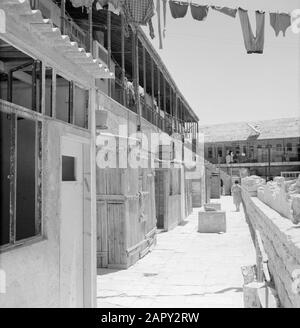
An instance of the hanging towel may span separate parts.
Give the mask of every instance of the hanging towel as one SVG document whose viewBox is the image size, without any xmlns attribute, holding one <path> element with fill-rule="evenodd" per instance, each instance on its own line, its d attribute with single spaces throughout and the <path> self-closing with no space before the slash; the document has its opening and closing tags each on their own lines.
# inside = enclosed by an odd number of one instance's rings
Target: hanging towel
<svg viewBox="0 0 300 328">
<path fill-rule="evenodd" d="M 153 0 L 124 0 L 122 6 L 122 10 L 124 14 L 127 24 L 131 26 L 134 31 L 139 25 L 149 25 L 149 29 L 151 38 L 154 38 L 154 31 L 151 18 L 154 16 L 154 5 Z"/>
<path fill-rule="evenodd" d="M 265 12 L 257 11 L 255 12 L 256 16 L 256 36 L 254 36 L 251 26 L 248 14 L 248 11 L 241 8 L 239 8 L 239 15 L 242 29 L 245 46 L 248 54 L 254 53 L 263 54 L 264 43 L 265 23 Z"/>
<path fill-rule="evenodd" d="M 170 0 L 169 3 L 171 13 L 174 19 L 175 18 L 181 18 L 185 17 L 186 14 L 188 9 L 189 3 L 185 2 L 178 1 L 174 1 Z"/>
<path fill-rule="evenodd" d="M 160 0 L 157 0 L 156 7 L 157 14 L 158 18 L 158 25 L 159 41 L 159 49 L 163 49 L 162 39 L 161 26 L 161 21 L 160 4 Z"/>
<path fill-rule="evenodd" d="M 291 25 L 291 17 L 289 14 L 285 13 L 270 13 L 270 24 L 273 28 L 275 31 L 276 36 L 277 38 L 279 34 L 281 30 L 282 31 L 284 38 L 285 36 L 286 31 Z"/>
<path fill-rule="evenodd" d="M 163 36 L 165 39 L 166 25 L 166 20 L 167 4 L 167 0 L 163 0 L 163 15 L 164 23 Z"/>
<path fill-rule="evenodd" d="M 190 5 L 192 17 L 196 20 L 200 21 L 204 21 L 206 18 L 208 14 L 209 10 L 209 6 L 204 6 L 192 3 Z"/>
<path fill-rule="evenodd" d="M 215 6 L 211 6 L 211 8 L 222 13 L 227 15 L 233 18 L 235 18 L 237 13 L 237 9 L 233 9 L 226 7 Z"/>
</svg>

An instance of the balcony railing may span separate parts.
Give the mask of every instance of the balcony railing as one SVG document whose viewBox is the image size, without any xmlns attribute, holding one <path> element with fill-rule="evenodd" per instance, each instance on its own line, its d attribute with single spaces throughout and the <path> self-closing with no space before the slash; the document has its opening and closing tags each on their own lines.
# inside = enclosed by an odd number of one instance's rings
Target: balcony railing
<svg viewBox="0 0 300 328">
<path fill-rule="evenodd" d="M 77 42 L 79 47 L 82 48 L 86 48 L 87 44 L 88 36 L 87 38 L 87 33 L 84 32 L 70 17 L 66 17 L 64 20 L 64 25 L 65 27 L 64 34 L 68 35 L 73 42 Z"/>
</svg>

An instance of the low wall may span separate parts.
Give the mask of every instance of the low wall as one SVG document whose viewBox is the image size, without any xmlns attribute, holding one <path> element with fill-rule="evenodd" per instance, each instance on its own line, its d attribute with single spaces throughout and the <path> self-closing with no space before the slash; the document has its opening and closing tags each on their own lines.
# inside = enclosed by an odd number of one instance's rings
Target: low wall
<svg viewBox="0 0 300 328">
<path fill-rule="evenodd" d="M 250 197 L 247 191 L 243 190 L 243 202 L 246 218 L 251 230 L 252 238 L 254 238 L 254 231 L 257 230 L 260 232 L 264 247 L 269 259 L 268 265 L 270 273 L 280 300 L 282 307 L 293 308 L 300 308 L 300 302 L 299 284 L 300 268 L 300 226 L 293 223 L 265 204 L 256 197 Z"/>
</svg>

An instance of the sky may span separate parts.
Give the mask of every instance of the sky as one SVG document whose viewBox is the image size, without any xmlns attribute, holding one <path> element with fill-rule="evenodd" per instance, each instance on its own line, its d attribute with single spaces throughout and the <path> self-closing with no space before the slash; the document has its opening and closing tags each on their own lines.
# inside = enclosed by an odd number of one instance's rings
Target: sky
<svg viewBox="0 0 300 328">
<path fill-rule="evenodd" d="M 241 7 L 249 10 L 249 17 L 254 34 L 256 27 L 254 10 L 266 10 L 265 31 L 265 46 L 263 55 L 254 54 L 250 55 L 246 53 L 238 13 L 235 19 L 210 9 L 207 19 L 201 23 L 193 19 L 189 10 L 184 19 L 173 19 L 167 4 L 167 29 L 163 50 L 158 50 L 157 15 L 153 19 L 156 37 L 152 42 L 168 69 L 182 93 L 198 116 L 201 124 L 215 124 L 239 121 L 248 121 L 300 116 L 300 34 L 294 34 L 290 27 L 287 31 L 285 38 L 280 34 L 277 38 L 269 20 L 269 11 L 276 12 L 290 12 L 295 9 L 300 9 L 300 0 L 193 0 L 192 2 L 204 5 L 226 6 L 234 8 Z"/>
</svg>

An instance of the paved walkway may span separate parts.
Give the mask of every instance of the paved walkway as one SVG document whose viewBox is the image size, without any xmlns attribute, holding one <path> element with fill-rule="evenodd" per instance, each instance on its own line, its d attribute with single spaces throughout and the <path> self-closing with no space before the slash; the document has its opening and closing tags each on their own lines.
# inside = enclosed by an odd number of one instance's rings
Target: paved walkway
<svg viewBox="0 0 300 328">
<path fill-rule="evenodd" d="M 184 224 L 169 232 L 159 234 L 157 245 L 152 252 L 127 270 L 121 271 L 102 269 L 98 271 L 98 307 L 192 307 L 196 308 L 207 307 L 243 307 L 243 295 L 242 290 L 243 280 L 241 272 L 241 266 L 255 263 L 255 253 L 248 227 L 245 221 L 243 212 L 235 213 L 231 197 L 221 197 L 222 209 L 227 211 L 227 234 L 201 234 L 197 232 L 197 214 L 200 209 L 194 209 L 193 213 L 188 217 Z"/>
</svg>

